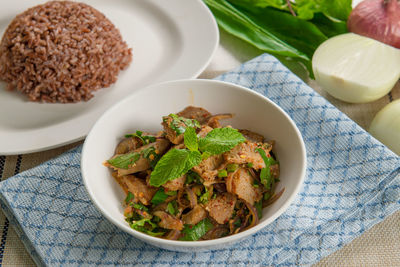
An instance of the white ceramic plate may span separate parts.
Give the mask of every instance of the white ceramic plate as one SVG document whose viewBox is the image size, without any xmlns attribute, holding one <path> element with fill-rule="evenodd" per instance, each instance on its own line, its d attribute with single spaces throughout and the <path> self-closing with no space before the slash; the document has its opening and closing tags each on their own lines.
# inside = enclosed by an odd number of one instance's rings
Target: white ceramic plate
<svg viewBox="0 0 400 267">
<path fill-rule="evenodd" d="M 306 167 L 306 150 L 300 132 L 290 118 L 281 108 L 265 97 L 249 89 L 233 84 L 218 81 L 197 79 L 189 80 L 173 81 L 152 85 L 133 94 L 115 105 L 102 115 L 93 127 L 85 141 L 81 159 L 81 167 L 83 180 L 90 197 L 99 210 L 113 223 L 128 233 L 149 243 L 169 250 L 186 251 L 198 251 L 222 248 L 245 237 L 255 233 L 273 221 L 285 211 L 293 200 L 303 183 Z M 284 188 L 284 192 L 279 199 L 263 211 L 263 216 L 258 225 L 238 234 L 218 239 L 198 242 L 190 242 L 174 241 L 153 237 L 131 229 L 124 219 L 122 205 L 125 194 L 112 176 L 110 170 L 101 164 L 111 157 L 118 142 L 123 138 L 124 134 L 141 130 L 147 132 L 157 132 L 162 129 L 161 123 L 162 116 L 179 111 L 189 105 L 204 107 L 213 114 L 224 113 L 234 113 L 234 118 L 220 122 L 241 129 L 247 129 L 263 135 L 269 140 L 275 140 L 274 152 L 280 163 L 280 181 L 278 185 L 277 192 Z M 159 95 L 154 99 L 150 98 L 154 95 Z"/>
<path fill-rule="evenodd" d="M 25 97 L 15 92 L 5 91 L 5 83 L 0 82 L 0 155 L 17 154 L 39 151 L 67 144 L 84 138 L 98 117 L 108 108 L 116 102 L 137 89 L 152 83 L 175 79 L 192 78 L 197 77 L 207 66 L 218 44 L 219 38 L 217 25 L 211 13 L 201 0 L 115 0 L 111 1 L 103 0 L 80 0 L 89 4 L 105 14 L 116 26 L 121 32 L 123 38 L 133 50 L 133 62 L 126 71 L 120 73 L 117 83 L 108 88 L 102 89 L 88 102 L 73 104 L 44 104 L 28 102 Z M 0 10 L 0 31 L 1 35 L 14 17 L 28 8 L 44 2 L 35 0 L 13 0 L 2 6 Z"/>
</svg>

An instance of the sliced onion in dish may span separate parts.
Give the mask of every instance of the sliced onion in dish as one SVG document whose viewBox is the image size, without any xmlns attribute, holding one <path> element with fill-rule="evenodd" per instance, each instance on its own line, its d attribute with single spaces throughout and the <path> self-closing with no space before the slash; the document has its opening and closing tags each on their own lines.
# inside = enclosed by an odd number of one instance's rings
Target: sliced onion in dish
<svg viewBox="0 0 400 267">
<path fill-rule="evenodd" d="M 245 229 L 248 229 L 258 224 L 259 220 L 258 213 L 255 207 L 249 203 L 245 201 L 244 201 L 246 205 L 249 210 L 250 214 L 253 218 L 250 225 Z"/>
<path fill-rule="evenodd" d="M 180 238 L 181 232 L 178 230 L 171 230 L 165 238 L 171 240 L 178 240 L 179 236 Z"/>
<path fill-rule="evenodd" d="M 369 131 L 373 136 L 379 140 L 394 152 L 400 155 L 400 99 L 392 102 L 379 111 L 371 123 Z"/>
<path fill-rule="evenodd" d="M 190 207 L 193 209 L 197 204 L 197 198 L 195 194 L 194 193 L 191 188 L 187 187 L 185 187 L 185 190 L 188 196 L 188 198 L 190 202 Z"/>
<path fill-rule="evenodd" d="M 335 98 L 352 103 L 364 103 L 376 100 L 387 94 L 394 86 L 400 76 L 400 50 L 370 38 L 351 33 L 346 33 L 329 39 L 320 45 L 314 53 L 312 61 L 313 69 L 317 83 L 326 91 Z"/>
</svg>

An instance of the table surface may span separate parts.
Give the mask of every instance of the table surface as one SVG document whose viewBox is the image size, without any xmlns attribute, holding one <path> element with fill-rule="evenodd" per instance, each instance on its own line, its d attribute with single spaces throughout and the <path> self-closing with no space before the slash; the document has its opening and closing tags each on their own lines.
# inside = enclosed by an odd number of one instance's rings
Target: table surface
<svg viewBox="0 0 400 267">
<path fill-rule="evenodd" d="M 400 266 L 400 210 L 360 236 L 344 247 L 320 261 L 314 266 Z M 231 36 L 224 32 L 221 32 L 220 44 L 210 64 L 199 77 L 207 79 L 213 78 L 263 53 L 238 39 Z M 397 84 L 390 94 L 374 102 L 366 104 L 348 104 L 335 99 L 323 92 L 313 80 L 307 79 L 307 75 L 301 66 L 288 62 L 292 71 L 305 81 L 313 88 L 366 130 L 377 112 L 388 103 L 400 97 L 400 83 Z M 0 210 L 0 266 L 36 266 L 12 227 Z M 29 169 L 66 151 L 82 143 L 82 141 L 55 149 L 41 152 L 22 155 L 0 156 L 0 175 L 2 181 L 21 171 Z"/>
</svg>

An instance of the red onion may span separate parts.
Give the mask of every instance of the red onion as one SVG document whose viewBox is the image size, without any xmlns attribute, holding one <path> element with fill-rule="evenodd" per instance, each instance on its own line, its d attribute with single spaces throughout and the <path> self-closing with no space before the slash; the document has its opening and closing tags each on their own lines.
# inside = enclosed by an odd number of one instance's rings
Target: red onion
<svg viewBox="0 0 400 267">
<path fill-rule="evenodd" d="M 352 11 L 348 19 L 348 28 L 351 32 L 377 40 L 397 48 L 400 48 L 400 4 L 398 0 L 365 0 L 357 5 Z"/>
<path fill-rule="evenodd" d="M 281 191 L 276 194 L 275 194 L 270 198 L 266 201 L 264 201 L 263 206 L 264 207 L 265 207 L 272 204 L 277 200 L 278 200 L 285 190 L 285 189 L 284 187 Z"/>
<path fill-rule="evenodd" d="M 181 233 L 179 230 L 171 230 L 165 238 L 171 240 L 176 240 L 180 237 Z"/>
<path fill-rule="evenodd" d="M 197 198 L 193 191 L 190 189 L 192 188 L 186 187 L 185 190 L 188 196 L 190 203 L 190 207 L 193 209 L 197 204 Z"/>
<path fill-rule="evenodd" d="M 227 234 L 229 234 L 229 229 L 225 226 L 220 225 L 220 226 L 215 227 L 204 235 L 202 238 L 202 240 L 210 240 L 219 238 Z"/>
<path fill-rule="evenodd" d="M 244 201 L 251 214 L 253 218 L 251 224 L 245 229 L 248 229 L 258 224 L 259 220 L 258 215 L 258 213 L 255 207 L 246 201 Z M 247 218 L 246 222 L 248 220 Z"/>
<path fill-rule="evenodd" d="M 185 190 L 181 189 L 178 191 L 177 200 L 177 201 L 180 207 L 182 207 L 184 209 L 190 206 L 192 204 L 189 201 L 184 198 L 184 191 Z"/>
</svg>

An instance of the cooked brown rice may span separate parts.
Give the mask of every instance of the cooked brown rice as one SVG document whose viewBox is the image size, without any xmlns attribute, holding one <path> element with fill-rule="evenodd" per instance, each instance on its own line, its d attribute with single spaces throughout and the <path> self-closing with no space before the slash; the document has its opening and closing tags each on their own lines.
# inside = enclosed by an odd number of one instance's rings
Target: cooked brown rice
<svg viewBox="0 0 400 267">
<path fill-rule="evenodd" d="M 29 97 L 30 101 L 57 102 L 66 103 L 71 102 L 86 101 L 93 97 L 92 92 L 100 88 L 107 87 L 116 82 L 118 73 L 129 65 L 132 59 L 131 51 L 123 40 L 118 29 L 100 12 L 86 4 L 68 1 L 52 1 L 29 9 L 15 17 L 4 34 L 0 44 L 0 79 L 8 83 L 8 90 L 16 89 Z"/>
</svg>

